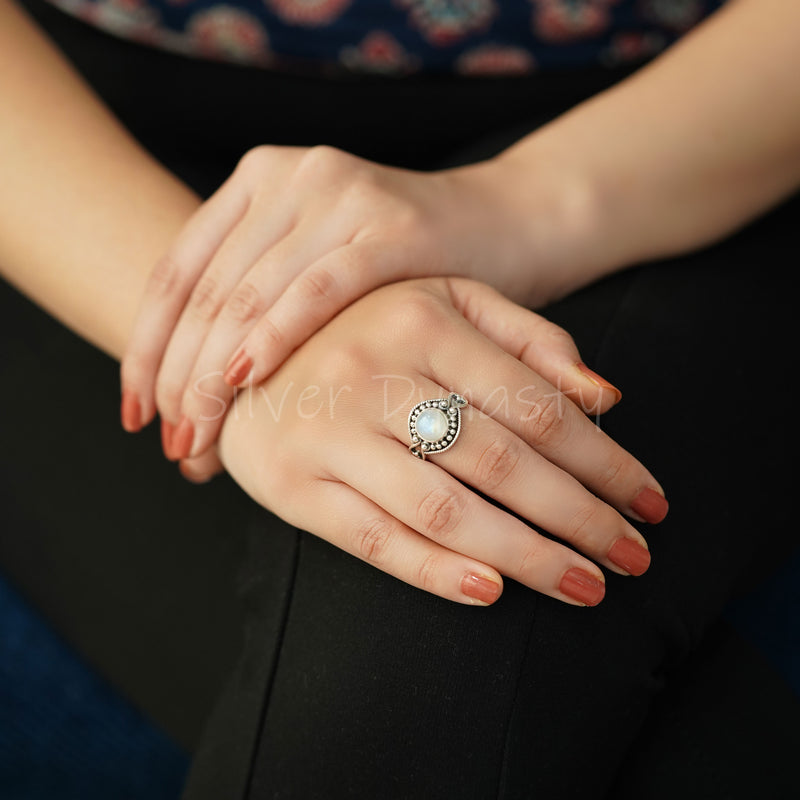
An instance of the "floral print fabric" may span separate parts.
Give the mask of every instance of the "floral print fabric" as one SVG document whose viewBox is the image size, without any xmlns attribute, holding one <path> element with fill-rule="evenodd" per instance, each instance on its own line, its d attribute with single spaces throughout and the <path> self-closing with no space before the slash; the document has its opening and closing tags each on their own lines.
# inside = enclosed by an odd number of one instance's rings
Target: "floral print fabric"
<svg viewBox="0 0 800 800">
<path fill-rule="evenodd" d="M 276 70 L 326 72 L 341 70 L 388 75 L 406 75 L 419 72 L 473 75 L 525 75 L 536 71 L 637 62 L 655 55 L 721 5 L 725 0 L 229 0 L 50 0 L 54 5 L 85 21 L 120 36 L 190 56 L 271 68 Z"/>
</svg>

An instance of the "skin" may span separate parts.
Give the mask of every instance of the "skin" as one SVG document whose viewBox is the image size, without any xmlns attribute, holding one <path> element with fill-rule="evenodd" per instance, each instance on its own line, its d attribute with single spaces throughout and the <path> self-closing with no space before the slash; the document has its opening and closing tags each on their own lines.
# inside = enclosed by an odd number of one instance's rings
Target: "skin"
<svg viewBox="0 0 800 800">
<path fill-rule="evenodd" d="M 579 355 L 568 334 L 474 281 L 405 283 L 365 296 L 299 348 L 270 379 L 241 393 L 236 413 L 226 414 L 219 445 L 183 468 L 196 477 L 214 470 L 218 457 L 245 490 L 272 509 L 402 579 L 459 602 L 487 602 L 463 592 L 465 577 L 478 576 L 501 593 L 501 571 L 566 602 L 581 602 L 561 589 L 566 572 L 578 569 L 602 588 L 602 573 L 595 562 L 623 572 L 607 555 L 620 537 L 644 545 L 644 539 L 623 516 L 641 487 L 661 489 L 643 465 L 597 430 L 583 412 L 602 413 L 619 398 L 604 383 L 579 369 Z M 0 269 L 20 290 L 115 359 L 124 353 L 155 262 L 201 205 L 197 198 L 139 147 L 15 7 L 3 2 L 0 6 L 0 147 L 15 157 L 2 159 L 0 190 Z M 408 455 L 405 423 L 400 413 L 383 423 L 383 392 L 376 393 L 375 374 L 400 374 L 415 381 L 416 391 L 442 393 L 457 377 L 434 367 L 444 351 L 421 334 L 422 329 L 440 329 L 455 359 L 484 351 L 493 367 L 471 375 L 475 420 L 465 415 L 463 438 L 445 460 L 422 462 Z M 587 555 L 550 542 L 462 486 L 457 495 L 453 475 L 465 475 L 487 459 L 508 465 L 506 480 L 472 478 L 474 486 L 555 528 Z M 340 389 L 348 384 L 369 399 L 369 407 L 349 402 L 343 389 L 336 416 L 311 415 L 316 397 L 307 388 Z M 539 387 L 507 411 L 494 409 L 491 392 L 505 385 L 513 399 L 522 387 Z M 388 484 L 365 483 L 375 465 L 396 462 L 396 489 L 387 497 Z M 304 387 L 278 423 L 264 395 L 280 400 L 287 388 Z M 447 530 L 447 509 L 469 509 L 457 530 Z M 529 489 L 531 479 L 546 481 L 551 490 L 532 503 Z M 394 316 L 392 346 L 377 335 Z M 488 523 L 496 532 L 491 541 L 479 535 Z M 312 446 L 320 436 L 328 440 L 324 453 Z M 312 508 L 340 511 L 312 516 Z"/>
<path fill-rule="evenodd" d="M 596 564 L 627 575 L 608 553 L 620 538 L 646 547 L 644 539 L 624 516 L 643 485 L 660 490 L 650 474 L 589 420 L 576 401 L 582 380 L 565 383 L 578 353 L 562 329 L 511 302 L 483 284 L 461 278 L 403 281 L 377 290 L 351 305 L 292 355 L 268 380 L 243 392 L 227 415 L 219 448 L 224 462 L 240 451 L 249 455 L 246 471 L 238 460 L 230 473 L 252 497 L 300 528 L 316 531 L 336 545 L 411 584 L 457 602 L 484 602 L 463 593 L 463 581 L 477 575 L 494 583 L 499 597 L 503 574 L 564 602 L 579 602 L 563 590 L 563 575 L 575 568 L 596 581 L 602 597 L 604 577 Z M 423 462 L 408 455 L 408 410 L 420 400 L 447 397 L 450 386 L 468 387 L 469 406 L 462 413 L 462 427 L 456 446 Z M 473 488 L 539 525 L 580 552 L 544 537 L 508 513 L 483 500 Z M 609 401 L 594 387 L 591 403 Z"/>
<path fill-rule="evenodd" d="M 565 601 L 564 576 L 574 568 L 600 581 L 598 567 L 569 549 L 553 545 L 479 500 L 468 488 L 458 495 L 450 475 L 456 475 L 565 540 L 598 563 L 620 570 L 607 554 L 618 539 L 644 542 L 624 518 L 641 488 L 662 491 L 640 463 L 603 437 L 570 400 L 557 415 L 543 395 L 503 416 L 477 413 L 456 448 L 423 465 L 405 452 L 403 422 L 375 422 L 377 407 L 367 376 L 403 374 L 437 397 L 465 379 L 449 372 L 418 326 L 396 317 L 398 307 L 426 327 L 458 323 L 445 339 L 454 363 L 467 364 L 481 351 L 488 366 L 469 378 L 485 385 L 474 401 L 479 410 L 496 388 L 559 387 L 603 410 L 618 398 L 609 384 L 581 370 L 579 355 L 564 332 L 543 335 L 542 320 L 463 278 L 478 278 L 527 303 L 542 304 L 632 263 L 697 248 L 726 235 L 788 195 L 800 183 L 800 111 L 795 86 L 799 8 L 777 0 L 738 0 L 627 82 L 584 104 L 487 163 L 427 176 L 373 165 L 329 148 L 259 148 L 246 155 L 229 181 L 204 205 L 133 142 L 8 0 L 0 0 L 0 144 L 8 154 L 0 176 L 0 267 L 9 280 L 75 330 L 117 358 L 124 351 L 122 381 L 131 431 L 150 421 L 158 410 L 167 422 L 167 448 L 196 479 L 211 475 L 221 461 L 248 492 L 283 515 L 404 580 L 463 603 L 463 576 L 479 574 L 498 586 L 501 573 Z M 234 396 L 230 384 L 197 385 L 230 366 L 240 347 L 251 361 L 242 400 L 274 397 L 301 385 L 294 408 L 308 408 L 315 391 L 356 384 L 371 413 L 343 402 L 342 416 L 324 425 L 323 416 L 274 419 L 274 405 L 251 402 L 252 414 L 218 413 Z M 283 445 L 292 485 L 275 487 L 274 451 L 250 447 L 254 435 Z M 391 347 L 364 346 L 363 331 L 380 338 L 393 319 Z M 534 476 L 549 481 L 553 491 L 526 501 Z M 374 478 L 401 453 L 391 484 Z M 486 452 L 509 470 L 481 470 Z M 750 42 L 769 38 L 770 60 Z M 313 508 L 339 509 L 340 514 L 314 517 Z M 424 280 L 371 290 L 407 277 Z M 490 540 L 477 534 L 489 526 L 499 534 Z"/>
<path fill-rule="evenodd" d="M 182 427 L 177 457 L 202 454 L 217 438 L 222 419 L 197 385 L 228 402 L 237 383 L 263 380 L 298 346 L 349 303 L 378 286 L 401 279 L 437 275 L 459 275 L 487 282 L 518 302 L 539 307 L 620 268 L 700 248 L 726 236 L 792 193 L 800 183 L 800 97 L 798 93 L 800 5 L 779 0 L 733 0 L 646 68 L 523 139 L 496 158 L 467 167 L 431 173 L 389 169 L 327 147 L 303 148 L 260 147 L 246 154 L 232 176 L 194 216 L 155 267 L 122 368 L 122 388 L 136 398 L 142 415 L 128 429 L 147 423 L 157 411 L 172 425 Z"/>
</svg>

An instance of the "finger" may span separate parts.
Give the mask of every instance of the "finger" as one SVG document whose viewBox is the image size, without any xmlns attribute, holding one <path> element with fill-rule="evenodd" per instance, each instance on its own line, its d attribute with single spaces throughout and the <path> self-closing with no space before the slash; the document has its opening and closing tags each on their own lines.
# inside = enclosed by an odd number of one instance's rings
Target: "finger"
<svg viewBox="0 0 800 800">
<path fill-rule="evenodd" d="M 233 395 L 233 387 L 223 379 L 223 369 L 235 349 L 258 323 L 263 312 L 291 279 L 324 254 L 335 250 L 351 233 L 332 216 L 322 220 L 306 218 L 257 260 L 232 291 L 205 335 L 193 318 L 182 318 L 168 348 L 163 367 L 164 380 L 177 385 L 188 367 L 181 404 L 181 416 L 193 425 L 192 456 L 201 453 L 215 441 L 224 418 L 224 413 Z"/>
<path fill-rule="evenodd" d="M 337 454 L 336 464 L 327 466 L 345 482 L 377 504 L 392 516 L 437 544 L 486 564 L 540 592 L 573 605 L 597 605 L 605 594 L 604 576 L 596 565 L 576 552 L 541 535 L 515 517 L 481 498 L 432 461 L 424 462 L 409 456 L 406 445 L 387 437 L 377 437 L 370 448 L 368 458 L 355 448 Z"/>
<path fill-rule="evenodd" d="M 248 204 L 248 198 L 234 181 L 229 180 L 205 203 L 201 205 L 184 227 L 171 248 L 156 264 L 147 281 L 143 297 L 121 365 L 123 425 L 127 430 L 137 429 L 152 420 L 156 410 L 154 389 L 158 370 L 165 348 L 192 289 L 221 242 L 244 214 Z"/>
<path fill-rule="evenodd" d="M 225 470 L 222 464 L 216 453 L 212 450 L 208 450 L 200 456 L 195 458 L 181 460 L 179 463 L 179 469 L 184 478 L 193 483 L 201 484 L 209 481 L 215 476 Z"/>
<path fill-rule="evenodd" d="M 449 326 L 447 336 L 440 336 L 436 347 L 429 355 L 430 378 L 441 386 L 467 387 L 478 408 L 505 426 L 550 461 L 579 480 L 583 485 L 622 512 L 638 520 L 652 523 L 661 522 L 669 508 L 663 490 L 653 476 L 640 462 L 608 436 L 556 387 L 516 358 L 477 332 L 465 319 L 463 326 L 454 323 Z M 486 363 L 493 365 L 490 371 L 485 368 Z M 476 307 L 482 298 L 476 295 Z"/>
<path fill-rule="evenodd" d="M 585 365 L 571 336 L 562 328 L 538 314 L 533 313 L 514 303 L 489 286 L 464 279 L 449 279 L 448 283 L 454 303 L 468 320 L 489 339 L 545 378 L 587 414 L 601 414 L 619 402 L 622 396 L 621 391 Z"/>
<path fill-rule="evenodd" d="M 572 476 L 550 462 L 504 426 L 478 411 L 468 416 L 462 410 L 462 421 L 456 443 L 444 452 L 430 453 L 436 464 L 455 477 L 551 534 L 568 543 L 595 561 L 621 574 L 640 575 L 649 567 L 650 557 L 646 542 L 639 532 L 614 509 L 589 491 Z M 401 441 L 409 441 L 408 423 L 396 415 L 387 420 L 388 430 Z M 447 396 L 433 394 L 430 399 Z"/>
<path fill-rule="evenodd" d="M 207 267 L 197 279 L 176 322 L 162 358 L 156 384 L 156 399 L 159 411 L 173 421 L 178 421 L 184 392 L 198 354 L 219 313 L 241 281 L 265 252 L 288 235 L 292 224 L 291 211 L 286 207 L 269 214 L 262 204 L 252 206 L 220 245 Z M 252 287 L 244 286 L 236 296 L 244 303 L 254 304 L 258 305 L 258 299 L 247 293 Z"/>
<path fill-rule="evenodd" d="M 486 606 L 496 601 L 502 592 L 502 579 L 495 569 L 477 560 L 452 551 L 428 539 L 397 520 L 352 488 L 337 481 L 317 480 L 310 487 L 305 502 L 295 504 L 296 513 L 288 521 L 325 539 L 341 549 L 411 585 L 455 602 Z"/>
<path fill-rule="evenodd" d="M 231 359 L 225 371 L 225 380 L 231 385 L 260 382 L 270 375 L 292 352 L 348 305 L 372 289 L 395 280 L 400 276 L 405 261 L 400 257 L 413 258 L 407 248 L 395 247 L 388 241 L 368 239 L 345 244 L 323 255 L 296 276 L 254 327 Z"/>
</svg>

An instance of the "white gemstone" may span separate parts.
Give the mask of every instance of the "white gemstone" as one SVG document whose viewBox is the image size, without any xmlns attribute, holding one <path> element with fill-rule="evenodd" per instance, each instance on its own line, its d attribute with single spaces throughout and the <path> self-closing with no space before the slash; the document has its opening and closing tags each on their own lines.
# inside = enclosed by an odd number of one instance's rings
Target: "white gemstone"
<svg viewBox="0 0 800 800">
<path fill-rule="evenodd" d="M 428 442 L 435 442 L 443 438 L 448 433 L 448 423 L 446 415 L 437 408 L 426 408 L 419 416 L 416 421 L 416 433 L 424 440 Z"/>
</svg>

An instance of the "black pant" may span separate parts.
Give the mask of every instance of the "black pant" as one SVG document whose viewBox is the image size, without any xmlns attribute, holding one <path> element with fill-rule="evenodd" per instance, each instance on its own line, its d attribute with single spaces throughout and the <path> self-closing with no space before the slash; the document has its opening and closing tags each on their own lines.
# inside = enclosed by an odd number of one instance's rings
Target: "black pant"
<svg viewBox="0 0 800 800">
<path fill-rule="evenodd" d="M 6 522 L 0 541 L 0 566 L 89 659 L 196 754 L 185 800 L 256 798 L 600 798 L 713 797 L 792 796 L 791 757 L 800 744 L 798 700 L 760 682 L 717 734 L 732 759 L 725 770 L 706 752 L 694 720 L 741 669 L 715 625 L 728 599 L 770 573 L 799 541 L 792 522 L 791 409 L 792 243 L 800 202 L 796 199 L 723 244 L 692 256 L 630 270 L 578 293 L 545 312 L 574 335 L 587 363 L 623 389 L 624 399 L 601 425 L 648 466 L 665 487 L 672 508 L 666 522 L 645 532 L 654 558 L 650 571 L 637 580 L 609 574 L 606 600 L 596 609 L 571 608 L 508 580 L 502 600 L 486 610 L 458 605 L 411 588 L 258 508 L 226 477 L 206 487 L 188 486 L 160 459 L 154 431 L 132 438 L 119 431 L 117 367 L 7 288 L 2 287 L 2 491 Z M 200 63 L 115 41 L 31 0 L 28 5 L 129 128 L 160 158 L 204 195 L 220 182 L 247 148 L 257 143 L 332 144 L 383 162 L 424 169 L 486 156 L 623 75 L 603 72 L 504 80 L 420 79 L 321 80 L 278 76 L 237 67 Z M 711 635 L 717 648 L 694 672 L 686 664 Z M 685 764 L 691 752 L 692 770 L 669 772 L 664 765 Z"/>
</svg>

